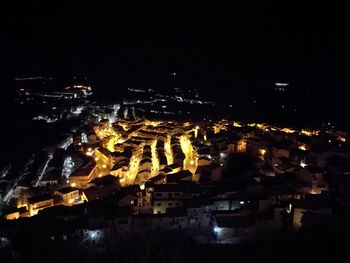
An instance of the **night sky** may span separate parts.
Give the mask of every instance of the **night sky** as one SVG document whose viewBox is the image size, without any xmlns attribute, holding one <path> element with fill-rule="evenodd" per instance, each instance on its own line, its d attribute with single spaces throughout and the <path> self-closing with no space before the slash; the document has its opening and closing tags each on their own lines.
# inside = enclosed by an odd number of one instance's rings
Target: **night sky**
<svg viewBox="0 0 350 263">
<path fill-rule="evenodd" d="M 349 24 L 349 6 L 329 2 L 325 4 L 316 2 L 307 4 L 302 1 L 258 1 L 254 4 L 242 1 L 236 4 L 227 4 L 234 1 L 201 1 L 184 4 L 172 1 L 165 4 L 135 3 L 111 5 L 73 1 L 67 4 L 57 2 L 55 6 L 51 1 L 19 4 L 3 10 L 1 30 L 1 46 L 0 77 L 39 75 L 69 76 L 79 74 L 90 76 L 142 81 L 156 81 L 172 71 L 177 71 L 187 81 L 200 84 L 206 89 L 213 87 L 224 92 L 229 88 L 238 93 L 247 88 L 261 93 L 276 81 L 284 81 L 292 83 L 294 89 L 306 90 L 311 89 L 331 97 L 347 93 L 349 64 Z M 216 96 L 224 96 L 219 91 Z"/>
</svg>

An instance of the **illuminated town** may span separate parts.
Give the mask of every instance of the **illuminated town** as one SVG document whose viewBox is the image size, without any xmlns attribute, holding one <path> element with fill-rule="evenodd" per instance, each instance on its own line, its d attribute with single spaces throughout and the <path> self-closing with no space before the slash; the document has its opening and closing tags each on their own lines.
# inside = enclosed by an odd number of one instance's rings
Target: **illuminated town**
<svg viewBox="0 0 350 263">
<path fill-rule="evenodd" d="M 74 120 L 69 132 L 43 147 L 44 154 L 33 156 L 26 160 L 23 168 L 15 170 L 11 162 L 2 168 L 1 213 L 2 222 L 10 231 L 1 239 L 4 247 L 12 243 L 16 222 L 24 226 L 33 222 L 40 222 L 47 226 L 43 235 L 55 244 L 65 240 L 74 247 L 84 242 L 83 248 L 95 254 L 95 249 L 104 251 L 106 242 L 116 243 L 127 236 L 142 236 L 155 230 L 167 235 L 175 231 L 182 233 L 201 245 L 238 244 L 253 243 L 268 236 L 287 238 L 310 226 L 310 221 L 334 217 L 334 199 L 329 194 L 342 184 L 341 179 L 349 173 L 349 133 L 337 129 L 329 123 L 318 128 L 285 127 L 264 123 L 248 123 L 236 120 L 207 118 L 192 120 L 165 106 L 175 102 L 182 109 L 190 108 L 193 100 L 180 89 L 176 91 L 181 100 L 146 89 L 131 90 L 132 97 L 115 104 L 99 104 L 88 99 L 95 90 L 89 85 L 74 85 L 61 91 L 50 93 L 33 93 L 30 89 L 19 90 L 16 103 L 30 106 L 36 100 L 48 110 L 46 117 L 30 119 L 35 123 L 39 121 L 49 126 Z M 339 188 L 337 193 L 344 197 L 336 202 L 345 213 L 349 212 L 346 205 L 346 189 Z M 211 109 L 216 104 L 203 102 L 197 92 L 193 92 L 200 104 Z M 75 226 L 54 228 L 52 220 Z M 144 116 L 150 106 L 154 108 L 153 119 Z M 150 94 L 151 102 L 137 96 L 141 94 Z M 15 180 L 10 179 L 16 170 L 20 172 Z M 29 231 L 39 231 L 35 226 Z M 64 115 L 53 112 L 69 112 Z M 170 111 L 174 119 L 168 117 Z M 71 102 L 61 104 L 62 100 Z"/>
<path fill-rule="evenodd" d="M 187 1 L 183 4 L 178 1 L 108 2 L 71 1 L 67 4 L 48 1 L 7 1 L 12 7 L 3 6 L 1 34 L 0 89 L 0 263 L 71 263 L 137 263 L 202 263 L 349 262 L 350 256 L 350 90 L 349 85 L 350 35 L 348 3 L 293 1 Z"/>
<path fill-rule="evenodd" d="M 245 124 L 235 121 L 222 120 L 217 122 L 205 121 L 196 123 L 175 121 L 123 120 L 112 122 L 107 119 L 102 119 L 96 124 L 87 125 L 85 130 L 79 133 L 75 133 L 69 143 L 62 143 L 58 150 L 65 149 L 60 175 L 55 178 L 49 171 L 53 169 L 50 165 L 57 156 L 51 156 L 40 177 L 35 180 L 32 187 L 41 186 L 41 195 L 27 196 L 31 189 L 15 185 L 5 196 L 5 202 L 17 204 L 16 208 L 4 210 L 2 215 L 9 220 L 33 216 L 55 207 L 70 206 L 85 206 L 85 203 L 103 199 L 108 196 L 116 196 L 116 201 L 122 207 L 130 207 L 130 215 L 133 219 L 142 214 L 166 214 L 174 208 L 184 209 L 185 214 L 181 214 L 196 226 L 205 214 L 210 214 L 210 220 L 203 225 L 216 233 L 218 240 L 234 238 L 221 235 L 220 215 L 216 215 L 216 211 L 226 211 L 234 217 L 247 216 L 254 217 L 273 208 L 275 216 L 277 211 L 291 213 L 294 208 L 293 227 L 301 227 L 301 218 L 297 213 L 299 200 L 308 201 L 308 195 L 321 196 L 322 191 L 326 191 L 329 187 L 325 180 L 325 167 L 328 157 L 346 158 L 346 153 L 342 153 L 342 149 L 347 145 L 347 137 L 345 133 L 305 129 L 298 130 L 256 123 Z M 227 165 L 228 157 L 237 154 L 248 154 L 255 159 L 254 167 L 244 173 L 250 178 L 243 193 L 235 187 L 231 189 L 221 189 L 223 182 L 231 179 L 223 177 L 223 171 Z M 274 185 L 265 189 L 265 180 L 288 178 L 292 172 L 296 174 L 295 180 L 282 185 Z M 218 192 L 210 198 L 212 203 L 204 206 L 199 198 L 206 187 Z M 327 140 L 328 151 L 320 153 L 310 150 L 315 142 L 322 139 Z M 273 216 L 267 220 L 275 227 L 265 231 L 276 231 L 283 223 Z M 195 216 L 191 215 L 192 202 L 197 202 Z M 251 207 L 250 202 L 257 202 L 258 210 Z M 125 194 L 119 196 L 120 191 Z"/>
</svg>

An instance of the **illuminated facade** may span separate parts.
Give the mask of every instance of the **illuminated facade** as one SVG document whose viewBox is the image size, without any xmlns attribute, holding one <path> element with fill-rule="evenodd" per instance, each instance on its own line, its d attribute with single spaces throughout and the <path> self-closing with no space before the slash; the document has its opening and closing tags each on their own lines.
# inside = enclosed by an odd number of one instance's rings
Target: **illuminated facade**
<svg viewBox="0 0 350 263">
<path fill-rule="evenodd" d="M 247 144 L 245 139 L 242 139 L 238 141 L 237 146 L 237 152 L 245 152 L 246 150 L 246 144 Z"/>
<path fill-rule="evenodd" d="M 38 213 L 38 211 L 52 206 L 54 205 L 53 196 L 52 196 L 49 194 L 44 194 L 46 195 L 36 196 L 28 199 L 28 210 L 30 215 L 32 216 Z"/>
</svg>

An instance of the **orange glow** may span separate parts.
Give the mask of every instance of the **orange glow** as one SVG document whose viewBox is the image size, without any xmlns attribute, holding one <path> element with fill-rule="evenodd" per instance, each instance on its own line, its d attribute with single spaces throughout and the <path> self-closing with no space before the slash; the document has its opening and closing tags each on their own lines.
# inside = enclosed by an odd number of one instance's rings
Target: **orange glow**
<svg viewBox="0 0 350 263">
<path fill-rule="evenodd" d="M 155 140 L 151 145 L 151 158 L 152 162 L 151 171 L 151 176 L 154 176 L 158 174 L 159 172 L 159 160 L 157 154 L 156 146 L 157 144 L 157 140 Z"/>
<path fill-rule="evenodd" d="M 289 128 L 284 128 L 280 131 L 287 133 L 293 133 L 297 131 Z"/>
<path fill-rule="evenodd" d="M 237 148 L 237 152 L 245 152 L 246 150 L 246 140 L 244 139 L 242 139 L 238 141 Z"/>
<path fill-rule="evenodd" d="M 298 148 L 301 150 L 306 151 L 306 146 L 304 145 L 300 145 Z"/>
<path fill-rule="evenodd" d="M 267 149 L 259 149 L 259 156 L 262 160 L 263 159 L 265 158 L 266 150 Z"/>
<path fill-rule="evenodd" d="M 167 160 L 167 164 L 169 165 L 173 164 L 173 155 L 171 147 L 171 137 L 169 134 L 164 142 L 164 147 L 165 153 Z"/>
<path fill-rule="evenodd" d="M 236 127 L 242 127 L 242 125 L 238 122 L 233 122 L 233 126 Z"/>
<path fill-rule="evenodd" d="M 346 142 L 346 138 L 341 136 L 337 136 L 337 140 L 344 143 Z"/>
<path fill-rule="evenodd" d="M 303 134 L 307 136 L 318 135 L 320 131 L 314 130 L 310 130 L 302 129 L 301 132 L 301 134 Z"/>
<path fill-rule="evenodd" d="M 201 169 L 197 169 L 199 158 L 198 150 L 202 147 L 212 147 L 217 144 L 221 144 L 223 138 L 225 149 L 221 149 L 220 162 L 218 162 L 218 156 L 207 153 L 208 161 L 201 160 L 200 165 L 214 163 L 219 166 L 224 166 L 223 155 L 234 152 L 244 152 L 252 150 L 262 164 L 272 153 L 263 138 L 271 135 L 278 138 L 282 133 L 283 137 L 291 137 L 297 141 L 293 141 L 293 147 L 305 151 L 310 149 L 310 144 L 293 137 L 301 137 L 318 135 L 319 131 L 307 129 L 297 129 L 278 127 L 263 123 L 252 123 L 248 124 L 243 122 L 226 120 L 191 123 L 193 122 L 136 120 L 131 122 L 126 120 L 112 124 L 106 121 L 102 121 L 93 127 L 95 134 L 88 144 L 79 150 L 84 155 L 89 155 L 89 165 L 81 168 L 89 168 L 69 178 L 67 182 L 69 186 L 84 189 L 88 187 L 91 180 L 109 175 L 115 176 L 119 181 L 122 187 L 139 183 L 141 189 L 145 189 L 145 182 L 151 178 L 160 174 L 162 176 L 182 170 L 189 170 L 192 174 L 192 181 L 197 182 L 201 175 Z M 40 209 L 44 209 L 49 206 L 41 206 L 27 203 L 26 199 L 20 199 L 17 204 L 18 208 L 27 206 L 29 212 L 19 215 L 24 218 L 25 214 L 35 215 Z M 72 198 L 77 192 L 65 197 L 61 203 L 67 206 L 77 204 L 88 200 L 83 192 L 79 198 Z M 339 131 L 332 136 L 336 136 L 339 146 L 347 141 L 346 133 Z M 294 168 L 302 169 L 309 165 L 302 159 Z M 312 193 L 319 193 L 321 188 L 316 186 L 311 190 L 306 190 Z M 175 163 L 174 169 L 163 169 L 168 165 Z M 231 132 L 236 135 L 229 140 L 226 135 Z M 218 133 L 223 136 L 210 136 L 213 130 Z M 247 142 L 248 138 L 261 139 L 259 143 L 254 140 Z M 105 153 L 101 148 L 106 148 L 114 154 Z M 158 183 L 166 183 L 166 178 L 156 182 Z M 249 129 L 239 129 L 233 127 L 244 127 Z M 296 133 L 297 136 L 290 136 L 289 133 Z M 51 206 L 56 205 L 52 198 Z M 17 218 L 15 214 L 8 217 Z M 240 138 L 237 143 L 236 136 Z M 88 142 L 84 139 L 84 145 Z M 292 209 L 288 207 L 287 212 Z M 279 131 L 276 135 L 274 131 Z M 279 166 L 278 170 L 283 169 Z M 229 131 L 224 133 L 221 131 Z"/>
</svg>

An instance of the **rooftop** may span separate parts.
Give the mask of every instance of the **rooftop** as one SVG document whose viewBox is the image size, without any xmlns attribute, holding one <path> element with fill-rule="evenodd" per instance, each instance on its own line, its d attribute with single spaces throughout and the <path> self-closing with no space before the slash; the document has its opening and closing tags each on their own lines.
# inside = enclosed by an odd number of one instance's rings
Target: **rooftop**
<svg viewBox="0 0 350 263">
<path fill-rule="evenodd" d="M 65 194 L 78 190 L 79 189 L 72 187 L 68 186 L 57 190 L 56 191 L 60 193 Z"/>
<path fill-rule="evenodd" d="M 46 193 L 46 194 L 39 195 L 29 198 L 28 197 L 28 202 L 31 204 L 37 203 L 43 201 L 49 200 L 53 198 L 53 197 L 50 193 Z"/>
</svg>

